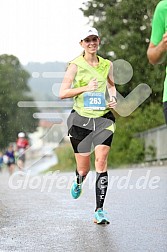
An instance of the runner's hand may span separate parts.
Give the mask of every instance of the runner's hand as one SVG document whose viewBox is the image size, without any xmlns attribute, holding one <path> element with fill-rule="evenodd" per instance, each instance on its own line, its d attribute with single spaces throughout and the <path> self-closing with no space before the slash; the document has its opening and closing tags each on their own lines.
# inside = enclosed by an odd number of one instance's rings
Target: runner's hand
<svg viewBox="0 0 167 252">
<path fill-rule="evenodd" d="M 108 108 L 113 109 L 116 107 L 117 103 L 117 99 L 115 97 L 111 97 L 109 102 L 108 103 Z"/>
<path fill-rule="evenodd" d="M 167 51 L 167 31 L 163 36 L 162 41 L 162 45 L 165 51 L 166 49 Z"/>
<path fill-rule="evenodd" d="M 88 83 L 87 87 L 87 91 L 93 91 L 97 89 L 98 87 L 98 82 L 96 78 L 94 78 Z"/>
</svg>

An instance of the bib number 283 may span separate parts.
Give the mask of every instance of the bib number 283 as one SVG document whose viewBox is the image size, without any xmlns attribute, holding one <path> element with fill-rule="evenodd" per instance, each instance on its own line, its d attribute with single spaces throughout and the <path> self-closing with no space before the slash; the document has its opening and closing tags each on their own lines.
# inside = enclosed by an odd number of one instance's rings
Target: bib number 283
<svg viewBox="0 0 167 252">
<path fill-rule="evenodd" d="M 87 92 L 85 93 L 84 94 L 84 106 L 86 109 L 101 110 L 105 110 L 106 106 L 105 97 L 104 98 L 104 93 L 98 92 Z"/>
<path fill-rule="evenodd" d="M 91 105 L 98 104 L 100 105 L 102 103 L 101 98 L 94 97 L 90 97 L 89 100 Z"/>
</svg>

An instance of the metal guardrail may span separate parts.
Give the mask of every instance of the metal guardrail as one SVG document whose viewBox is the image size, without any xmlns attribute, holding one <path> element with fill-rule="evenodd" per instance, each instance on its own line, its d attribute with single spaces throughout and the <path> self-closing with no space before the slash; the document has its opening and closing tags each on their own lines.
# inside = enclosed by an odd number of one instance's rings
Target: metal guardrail
<svg viewBox="0 0 167 252">
<path fill-rule="evenodd" d="M 144 139 L 145 149 L 145 161 L 151 161 L 155 160 L 157 161 L 167 159 L 167 127 L 166 125 L 162 125 L 162 126 L 155 128 L 139 133 L 139 135 L 138 136 Z"/>
</svg>

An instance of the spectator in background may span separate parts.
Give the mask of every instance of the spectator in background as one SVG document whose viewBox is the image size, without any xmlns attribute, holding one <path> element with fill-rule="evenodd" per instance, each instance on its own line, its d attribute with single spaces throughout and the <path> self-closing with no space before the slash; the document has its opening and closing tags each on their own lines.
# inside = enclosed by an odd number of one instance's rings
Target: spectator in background
<svg viewBox="0 0 167 252">
<path fill-rule="evenodd" d="M 0 152 L 0 173 L 2 171 L 3 161 L 3 154 L 4 153 Z"/>
<path fill-rule="evenodd" d="M 160 64 L 164 61 L 167 49 L 167 0 L 163 0 L 158 3 L 154 12 L 152 24 L 152 29 L 150 43 L 147 51 L 147 55 L 150 63 L 154 65 L 155 64 Z M 164 114 L 166 123 L 167 125 L 167 75 L 164 82 L 163 100 Z"/>
<path fill-rule="evenodd" d="M 9 146 L 6 152 L 5 151 L 6 163 L 8 167 L 10 175 L 11 174 L 14 172 L 15 168 L 15 154 L 14 149 L 12 144 L 10 145 Z"/>
<path fill-rule="evenodd" d="M 25 133 L 24 132 L 20 132 L 18 135 L 18 138 L 16 142 L 17 158 L 17 164 L 20 170 L 21 168 L 21 170 L 24 169 L 26 158 L 25 154 L 25 150 L 29 147 L 29 143 L 25 136 Z"/>
</svg>

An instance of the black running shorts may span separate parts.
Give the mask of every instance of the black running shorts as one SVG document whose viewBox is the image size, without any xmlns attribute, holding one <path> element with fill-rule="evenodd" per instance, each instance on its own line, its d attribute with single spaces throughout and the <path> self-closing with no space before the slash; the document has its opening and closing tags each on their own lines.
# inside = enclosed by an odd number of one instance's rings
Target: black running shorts
<svg viewBox="0 0 167 252">
<path fill-rule="evenodd" d="M 70 116 L 69 116 L 67 121 L 68 129 L 68 135 L 69 135 L 72 146 L 75 153 L 86 153 L 91 151 L 92 146 L 92 144 L 94 148 L 98 145 L 104 145 L 111 146 L 113 135 L 115 128 L 115 118 L 111 111 L 109 112 L 103 116 L 98 118 L 89 118 L 81 116 L 74 110 L 72 110 Z"/>
</svg>

